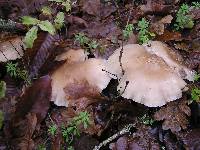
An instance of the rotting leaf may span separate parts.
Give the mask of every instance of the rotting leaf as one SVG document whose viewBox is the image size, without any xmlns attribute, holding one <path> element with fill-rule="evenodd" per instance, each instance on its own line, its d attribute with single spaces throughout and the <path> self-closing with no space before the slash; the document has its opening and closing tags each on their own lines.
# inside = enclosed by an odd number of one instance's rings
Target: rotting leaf
<svg viewBox="0 0 200 150">
<path fill-rule="evenodd" d="M 156 112 L 154 116 L 155 120 L 159 121 L 164 120 L 162 127 L 164 130 L 168 130 L 169 129 L 173 132 L 177 132 L 181 130 L 181 128 L 184 129 L 186 129 L 189 122 L 188 121 L 187 117 L 191 115 L 191 111 L 189 107 L 187 105 L 187 101 L 186 101 L 182 99 L 181 100 L 168 103 L 167 106 L 162 107 L 159 111 Z"/>
<path fill-rule="evenodd" d="M 34 142 L 32 138 L 33 133 L 35 130 L 37 123 L 37 119 L 36 114 L 32 113 L 28 113 L 25 118 L 25 119 L 17 123 L 18 134 L 18 138 L 14 138 L 12 141 L 11 145 L 12 145 L 14 149 L 19 150 L 32 150 L 34 146 Z"/>
<path fill-rule="evenodd" d="M 156 138 L 151 132 L 151 128 L 143 125 L 140 125 L 140 127 L 138 127 L 136 132 L 131 135 L 133 136 L 126 136 L 126 135 L 119 138 L 116 143 L 111 143 L 109 147 L 113 150 L 127 150 L 125 149 L 137 150 L 152 149 L 156 150 L 160 149 L 159 143 Z"/>
<path fill-rule="evenodd" d="M 20 101 L 17 103 L 15 116 L 14 119 L 15 120 L 20 120 L 25 117 L 25 115 L 29 113 L 29 112 L 34 113 L 36 114 L 38 122 L 39 123 L 44 119 L 46 115 L 49 108 L 50 103 L 51 89 L 51 80 L 49 76 L 45 76 L 40 78 L 32 84 L 32 86 L 26 90 L 24 95 L 22 96 Z"/>
<path fill-rule="evenodd" d="M 176 135 L 179 140 L 183 142 L 183 145 L 185 149 L 192 150 L 199 150 L 200 148 L 200 129 L 191 129 L 191 130 L 183 132 L 177 133 Z"/>
</svg>

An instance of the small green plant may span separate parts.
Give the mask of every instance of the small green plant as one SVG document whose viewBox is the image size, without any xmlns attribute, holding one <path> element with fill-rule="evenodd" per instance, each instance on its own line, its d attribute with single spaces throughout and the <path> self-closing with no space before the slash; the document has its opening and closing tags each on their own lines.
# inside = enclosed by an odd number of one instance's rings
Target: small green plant
<svg viewBox="0 0 200 150">
<path fill-rule="evenodd" d="M 87 37 L 86 37 L 84 33 L 79 33 L 75 35 L 75 41 L 80 43 L 81 46 L 86 48 L 86 50 L 89 50 L 91 52 L 99 46 L 99 42 L 98 44 L 97 41 L 93 40 L 91 40 Z"/>
<path fill-rule="evenodd" d="M 139 117 L 140 122 L 144 124 L 145 125 L 153 125 L 153 124 L 155 121 L 150 117 L 146 114 L 144 114 L 140 119 Z"/>
<path fill-rule="evenodd" d="M 72 11 L 71 10 L 71 1 L 69 0 L 47 0 L 51 2 L 55 2 L 59 4 L 60 4 L 65 7 L 66 12 Z"/>
<path fill-rule="evenodd" d="M 184 29 L 185 28 L 189 28 L 189 29 L 193 27 L 194 26 L 194 22 L 191 17 L 192 16 L 188 15 L 189 11 L 189 6 L 186 4 L 182 4 L 176 15 L 176 24 L 174 25 L 176 30 Z"/>
<path fill-rule="evenodd" d="M 191 95 L 192 101 L 199 102 L 200 98 L 200 89 L 196 87 L 191 90 Z"/>
<path fill-rule="evenodd" d="M 155 34 L 151 32 L 148 31 L 149 26 L 149 22 L 145 20 L 147 19 L 143 18 L 142 19 L 142 20 L 138 22 L 138 26 L 139 34 L 138 32 L 139 43 L 142 44 L 148 43 L 148 42 L 151 38 L 155 36 Z"/>
<path fill-rule="evenodd" d="M 196 8 L 194 9 L 199 9 L 200 7 L 200 2 L 192 2 L 192 7 Z"/>
<path fill-rule="evenodd" d="M 44 31 L 46 31 L 53 35 L 54 33 L 55 35 L 56 30 L 52 23 L 51 22 L 47 20 L 43 21 L 41 21 L 35 18 L 33 18 L 29 16 L 23 16 L 22 18 L 22 22 L 23 24 L 28 26 L 32 26 L 30 30 L 26 33 L 26 35 L 24 39 L 24 41 L 26 48 L 32 48 L 34 42 L 37 37 L 38 28 L 39 28 Z"/>
<path fill-rule="evenodd" d="M 8 74 L 12 77 L 21 79 L 25 81 L 26 83 L 30 84 L 31 81 L 30 80 L 28 76 L 28 72 L 25 70 L 23 70 L 18 67 L 18 63 L 14 63 L 10 62 L 6 64 L 6 70 Z"/>
<path fill-rule="evenodd" d="M 5 97 L 6 89 L 6 83 L 4 81 L 0 81 L 0 99 Z"/>
<path fill-rule="evenodd" d="M 130 36 L 133 31 L 134 27 L 133 24 L 128 24 L 124 27 L 126 28 L 123 30 L 123 37 L 127 40 Z"/>
<path fill-rule="evenodd" d="M 200 74 L 198 73 L 196 73 L 194 77 L 194 81 L 198 81 L 200 78 Z"/>
<path fill-rule="evenodd" d="M 48 131 L 52 136 L 56 136 L 55 135 L 57 131 L 57 125 L 55 124 L 53 124 L 49 126 Z"/>
<path fill-rule="evenodd" d="M 89 124 L 90 124 L 89 113 L 85 111 L 86 112 L 80 112 L 78 116 L 74 117 L 68 126 L 66 127 L 63 126 L 62 129 L 62 133 L 63 137 L 67 143 L 71 144 L 73 140 L 73 137 L 76 136 L 80 136 L 79 126 L 82 124 L 84 128 L 84 129 L 88 128 Z M 70 145 L 69 149 L 71 147 Z"/>
</svg>

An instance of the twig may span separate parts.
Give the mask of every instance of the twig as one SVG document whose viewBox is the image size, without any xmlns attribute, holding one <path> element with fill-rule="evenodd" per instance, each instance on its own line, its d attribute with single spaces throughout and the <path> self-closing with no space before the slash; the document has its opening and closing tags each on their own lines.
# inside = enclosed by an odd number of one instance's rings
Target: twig
<svg viewBox="0 0 200 150">
<path fill-rule="evenodd" d="M 100 150 L 101 147 L 106 146 L 106 145 L 114 140 L 120 136 L 130 132 L 131 128 L 135 127 L 135 124 L 130 124 L 125 127 L 120 131 L 107 139 L 101 143 L 97 146 L 95 146 L 93 150 Z"/>
</svg>

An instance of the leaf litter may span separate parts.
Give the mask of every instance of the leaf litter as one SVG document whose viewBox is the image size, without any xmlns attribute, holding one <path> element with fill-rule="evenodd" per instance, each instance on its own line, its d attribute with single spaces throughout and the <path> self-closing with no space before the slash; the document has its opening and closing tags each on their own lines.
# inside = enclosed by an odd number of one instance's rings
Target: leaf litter
<svg viewBox="0 0 200 150">
<path fill-rule="evenodd" d="M 91 150 L 105 141 L 109 141 L 102 149 L 122 150 L 129 149 L 199 149 L 199 126 L 200 118 L 198 114 L 200 110 L 198 102 L 192 101 L 191 92 L 193 87 L 198 88 L 199 81 L 184 81 L 185 88 L 181 87 L 179 93 L 182 93 L 182 98 L 172 102 L 167 102 L 163 107 L 151 108 L 133 101 L 138 99 L 137 93 L 131 92 L 132 96 L 124 96 L 134 82 L 124 82 L 126 75 L 138 82 L 138 78 L 133 77 L 137 71 L 128 74 L 130 67 L 126 66 L 130 59 L 124 59 L 126 44 L 136 44 L 147 39 L 139 40 L 137 23 L 144 18 L 149 22 L 149 26 L 144 33 L 154 33 L 153 41 L 165 42 L 170 50 L 178 54 L 177 58 L 182 67 L 173 66 L 171 61 L 163 55 L 161 47 L 154 51 L 153 45 L 145 44 L 146 48 L 153 57 L 161 57 L 160 61 L 172 66 L 179 78 L 187 78 L 187 73 L 184 69 L 194 70 L 199 74 L 199 28 L 199 7 L 191 7 L 191 2 L 186 3 L 190 6 L 188 15 L 193 19 L 194 27 L 190 29 L 177 30 L 173 27 L 177 19 L 177 12 L 185 1 L 139 1 L 112 1 L 88 0 L 77 1 L 71 0 L 66 10 L 62 0 L 58 3 L 45 0 L 34 0 L 30 2 L 26 0 L 10 1 L 2 0 L 0 4 L 0 18 L 7 20 L 11 18 L 13 29 L 20 28 L 15 31 L 7 29 L 9 21 L 0 26 L 0 83 L 4 83 L 1 89 L 0 110 L 1 115 L 0 124 L 0 148 L 5 149 L 36 149 L 40 148 L 51 149 L 63 149 Z M 36 18 L 43 23 L 48 20 L 47 24 L 40 25 L 44 32 L 39 29 L 37 39 L 32 43 L 34 48 L 24 49 L 22 38 L 30 28 L 22 25 L 21 20 L 22 16 L 30 16 Z M 19 78 L 13 78 L 6 70 L 6 63 L 18 63 L 20 67 L 28 72 L 31 86 Z M 74 118 L 78 117 L 82 112 L 87 112 L 89 119 L 89 125 L 86 129 L 81 123 L 77 126 L 71 126 Z M 114 67 L 107 69 L 107 61 L 120 46 L 119 55 L 114 62 L 118 68 L 117 73 L 113 72 Z M 57 13 L 64 13 L 64 22 L 57 31 L 51 25 L 56 17 Z M 67 142 L 63 134 L 72 129 L 66 127 L 78 127 L 74 131 L 80 131 L 79 136 L 70 136 L 72 143 Z M 75 34 L 83 34 L 92 42 L 83 45 L 75 40 Z M 116 137 L 114 135 L 124 129 L 129 123 L 135 126 L 129 132 Z M 131 24 L 133 28 L 127 41 L 123 36 L 125 26 Z M 42 8 L 48 6 L 52 8 L 52 14 L 48 15 L 40 14 Z M 132 89 L 140 89 L 151 85 L 145 76 L 140 80 L 146 83 Z M 158 89 L 163 95 L 167 93 L 164 85 Z M 122 89 L 117 91 L 118 84 L 123 83 Z M 44 31 L 57 32 L 54 36 Z M 144 69 L 146 64 L 141 66 L 137 70 Z M 139 96 L 144 104 L 144 96 Z M 169 101 L 177 99 L 173 97 Z M 150 72 L 150 67 L 146 67 Z M 138 63 L 137 61 L 130 66 Z M 88 45 L 92 43 L 97 45 Z"/>
</svg>

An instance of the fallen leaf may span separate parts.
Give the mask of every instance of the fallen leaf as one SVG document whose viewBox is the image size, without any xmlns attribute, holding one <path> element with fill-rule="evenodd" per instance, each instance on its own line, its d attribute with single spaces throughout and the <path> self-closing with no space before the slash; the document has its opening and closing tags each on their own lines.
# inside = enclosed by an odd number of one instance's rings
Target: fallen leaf
<svg viewBox="0 0 200 150">
<path fill-rule="evenodd" d="M 83 8 L 82 8 L 84 12 L 86 12 L 91 15 L 98 16 L 100 16 L 100 8 L 101 4 L 100 0 L 84 0 L 83 3 Z"/>
<path fill-rule="evenodd" d="M 22 37 L 16 37 L 12 38 L 9 38 L 4 41 L 0 41 L 0 62 L 6 62 L 10 60 L 15 60 L 22 57 L 24 53 L 23 49 L 24 43 L 23 45 Z"/>
<path fill-rule="evenodd" d="M 182 39 L 181 33 L 177 32 L 176 32 L 165 30 L 163 34 L 161 35 L 156 36 L 156 38 L 154 39 L 161 41 L 173 41 L 173 40 L 177 41 L 181 41 Z"/>
<path fill-rule="evenodd" d="M 183 145 L 185 149 L 190 150 L 199 150 L 200 148 L 200 130 L 198 129 L 192 129 L 184 132 L 178 133 L 176 135 L 179 140 L 183 142 Z"/>
<path fill-rule="evenodd" d="M 24 95 L 20 98 L 21 100 L 17 103 L 15 116 L 14 118 L 14 122 L 15 122 L 24 118 L 29 112 L 34 113 L 36 114 L 37 118 L 37 122 L 39 123 L 45 118 L 50 105 L 51 87 L 51 80 L 49 76 L 45 76 L 40 78 L 32 84 L 32 86 L 26 90 Z"/>
<path fill-rule="evenodd" d="M 187 117 L 191 115 L 191 111 L 189 107 L 187 105 L 187 101 L 186 101 L 182 99 L 181 100 L 168 103 L 167 106 L 162 107 L 160 110 L 155 113 L 154 118 L 159 121 L 164 120 L 162 127 L 164 130 L 168 130 L 169 129 L 173 132 L 177 132 L 181 130 L 181 128 L 184 129 L 186 129 L 189 122 L 188 121 Z"/>
<path fill-rule="evenodd" d="M 143 125 L 141 125 L 137 130 L 137 131 L 130 136 L 123 136 L 117 140 L 118 141 L 109 145 L 110 149 L 115 150 L 124 150 L 128 149 L 133 150 L 144 150 L 150 149 L 159 150 L 160 148 L 159 141 L 157 141 L 156 137 L 153 136 L 151 132 L 151 128 Z"/>
</svg>

